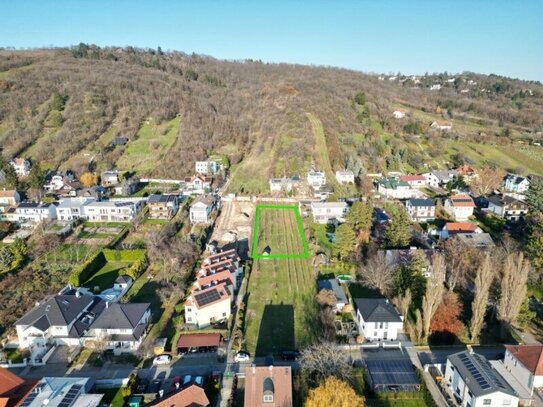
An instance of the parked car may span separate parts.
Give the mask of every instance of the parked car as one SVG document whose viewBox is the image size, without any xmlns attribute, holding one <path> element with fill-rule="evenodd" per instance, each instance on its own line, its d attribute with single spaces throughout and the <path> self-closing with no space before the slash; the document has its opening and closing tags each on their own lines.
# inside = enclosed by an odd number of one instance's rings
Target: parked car
<svg viewBox="0 0 543 407">
<path fill-rule="evenodd" d="M 240 351 L 234 357 L 235 362 L 249 362 L 250 360 L 250 355 L 248 352 Z"/>
<path fill-rule="evenodd" d="M 299 352 L 294 350 L 289 350 L 285 351 L 282 351 L 281 355 L 283 360 L 290 360 L 292 361 L 297 359 L 299 355 Z"/>
<path fill-rule="evenodd" d="M 153 363 L 153 365 L 163 365 L 171 363 L 172 360 L 172 356 L 167 354 L 162 354 L 164 355 L 160 355 L 154 358 Z"/>
<path fill-rule="evenodd" d="M 147 379 L 140 379 L 137 388 L 137 393 L 143 394 L 146 393 L 147 390 L 149 386 L 149 380 Z"/>
<path fill-rule="evenodd" d="M 158 379 L 154 379 L 151 383 L 148 390 L 150 392 L 148 393 L 152 393 L 156 394 L 160 390 L 162 383 L 162 381 Z"/>
</svg>

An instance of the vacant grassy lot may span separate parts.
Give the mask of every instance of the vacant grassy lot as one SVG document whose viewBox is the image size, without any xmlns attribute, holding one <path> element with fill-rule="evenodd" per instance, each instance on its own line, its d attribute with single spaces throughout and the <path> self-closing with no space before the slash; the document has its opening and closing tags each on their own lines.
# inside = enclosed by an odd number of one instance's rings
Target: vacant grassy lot
<svg viewBox="0 0 543 407">
<path fill-rule="evenodd" d="M 268 206 L 258 205 L 257 210 L 254 241 L 253 244 L 253 257 L 260 255 L 268 248 L 270 256 L 284 256 L 307 255 L 307 245 L 303 232 L 303 228 L 297 206 Z"/>
<path fill-rule="evenodd" d="M 129 170 L 136 170 L 143 173 L 149 172 L 155 168 L 158 161 L 162 159 L 173 144 L 174 144 L 178 134 L 180 120 L 176 118 L 166 123 L 158 125 L 151 120 L 145 121 L 141 126 L 137 134 L 136 139 L 128 143 L 124 152 L 117 162 L 117 167 Z"/>
<path fill-rule="evenodd" d="M 299 348 L 311 342 L 316 336 L 318 311 L 316 299 L 316 285 L 309 259 L 299 258 L 289 258 L 287 259 L 259 259 L 255 261 L 249 282 L 248 292 L 249 292 L 246 323 L 246 340 L 247 350 L 253 354 L 260 355 L 266 355 L 270 353 L 279 353 L 281 350 Z"/>
<path fill-rule="evenodd" d="M 108 262 L 99 270 L 85 283 L 85 287 L 86 287 L 92 290 L 96 286 L 100 287 L 100 291 L 110 288 L 112 288 L 115 280 L 119 275 L 122 275 L 122 270 L 128 267 L 132 264 L 131 262 L 113 261 Z"/>
</svg>

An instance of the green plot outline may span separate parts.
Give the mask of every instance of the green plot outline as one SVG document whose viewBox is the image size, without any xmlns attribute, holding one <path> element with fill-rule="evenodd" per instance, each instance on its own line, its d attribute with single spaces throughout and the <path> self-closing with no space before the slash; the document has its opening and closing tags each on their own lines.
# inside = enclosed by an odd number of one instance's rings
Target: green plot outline
<svg viewBox="0 0 543 407">
<path fill-rule="evenodd" d="M 277 259 L 300 258 L 309 258 L 310 256 L 308 245 L 306 240 L 302 221 L 298 206 L 296 205 L 281 205 L 259 204 L 256 206 L 255 223 L 254 221 L 253 238 L 251 256 L 254 259 Z M 282 254 L 274 254 L 266 255 L 257 253 L 258 236 L 260 217 L 262 209 L 283 210 L 293 210 L 297 221 L 298 228 L 304 249 L 304 253 Z"/>
</svg>

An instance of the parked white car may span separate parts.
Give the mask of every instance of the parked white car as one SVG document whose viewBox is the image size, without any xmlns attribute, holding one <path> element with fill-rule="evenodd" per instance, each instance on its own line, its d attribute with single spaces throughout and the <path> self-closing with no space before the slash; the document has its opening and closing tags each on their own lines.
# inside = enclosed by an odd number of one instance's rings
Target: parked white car
<svg viewBox="0 0 543 407">
<path fill-rule="evenodd" d="M 167 354 L 162 354 L 164 355 L 160 355 L 154 358 L 153 363 L 153 365 L 165 365 L 170 363 L 172 359 L 172 356 Z"/>
<path fill-rule="evenodd" d="M 241 351 L 237 353 L 234 358 L 235 362 L 249 362 L 250 360 L 250 354 L 246 352 Z"/>
</svg>

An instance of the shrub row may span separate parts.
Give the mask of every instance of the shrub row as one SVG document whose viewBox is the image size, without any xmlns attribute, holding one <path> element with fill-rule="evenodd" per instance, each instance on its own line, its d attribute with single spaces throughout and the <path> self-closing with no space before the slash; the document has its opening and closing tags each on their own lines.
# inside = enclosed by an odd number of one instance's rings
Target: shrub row
<svg viewBox="0 0 543 407">
<path fill-rule="evenodd" d="M 140 259 L 136 261 L 128 268 L 124 270 L 124 274 L 128 275 L 134 281 L 143 274 L 148 265 L 148 259 L 144 251 L 143 250 L 143 255 Z"/>
<path fill-rule="evenodd" d="M 103 251 L 106 261 L 116 261 L 133 262 L 137 261 L 141 259 L 145 256 L 145 250 L 141 249 L 123 250 L 104 249 Z"/>
<path fill-rule="evenodd" d="M 80 266 L 76 267 L 72 273 L 69 278 L 69 282 L 72 286 L 79 287 L 108 262 L 102 251 L 99 251 L 91 257 L 84 263 Z"/>
</svg>

